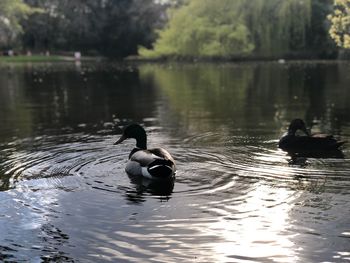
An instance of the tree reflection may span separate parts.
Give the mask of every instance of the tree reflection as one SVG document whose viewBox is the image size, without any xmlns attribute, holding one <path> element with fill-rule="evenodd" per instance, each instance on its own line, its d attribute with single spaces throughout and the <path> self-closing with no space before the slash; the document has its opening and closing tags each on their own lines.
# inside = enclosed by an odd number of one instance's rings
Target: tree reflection
<svg viewBox="0 0 350 263">
<path fill-rule="evenodd" d="M 303 63 L 295 62 L 286 64 L 270 63 L 218 64 L 177 64 L 161 66 L 148 64 L 140 66 L 141 79 L 152 79 L 155 85 L 170 103 L 162 109 L 168 111 L 172 118 L 164 121 L 170 122 L 172 120 L 202 132 L 221 126 L 244 129 L 247 135 L 252 132 L 252 128 L 261 125 L 277 130 L 276 137 L 280 133 L 279 129 L 292 119 L 297 117 L 304 118 L 311 124 L 314 120 L 322 120 L 322 125 L 328 125 L 339 128 L 342 122 L 350 122 L 349 118 L 341 113 L 349 110 L 349 106 L 345 104 L 345 100 L 350 98 L 345 88 L 350 84 L 345 72 L 340 69 L 349 67 L 345 64 L 321 63 Z M 345 96 L 338 96 L 338 94 L 345 94 Z"/>
<path fill-rule="evenodd" d="M 8 67 L 8 74 L 0 75 L 0 119 L 2 126 L 0 133 L 0 138 L 9 138 L 13 136 L 26 137 L 55 132 L 61 133 L 63 129 L 74 130 L 81 130 L 82 124 L 88 127 L 99 126 L 103 128 L 104 122 L 114 122 L 114 118 L 132 119 L 138 121 L 151 116 L 154 109 L 154 90 L 146 81 L 140 82 L 138 71 L 135 67 L 121 64 L 84 64 L 80 69 L 71 64 L 55 64 L 39 63 L 37 64 L 20 64 Z"/>
</svg>

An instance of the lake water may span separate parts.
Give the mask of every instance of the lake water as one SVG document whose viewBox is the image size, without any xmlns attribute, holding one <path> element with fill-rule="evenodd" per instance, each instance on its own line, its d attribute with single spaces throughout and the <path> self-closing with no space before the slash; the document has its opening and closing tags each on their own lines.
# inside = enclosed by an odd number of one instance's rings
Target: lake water
<svg viewBox="0 0 350 263">
<path fill-rule="evenodd" d="M 345 145 L 342 158 L 299 158 L 295 160 L 277 148 L 278 139 L 286 129 L 291 119 L 298 117 L 304 119 L 313 132 L 331 133 L 344 140 L 350 140 L 350 64 L 345 62 L 320 62 L 194 64 L 122 64 L 104 63 L 4 64 L 0 66 L 0 261 L 17 262 L 277 262 L 350 262 L 350 145 Z M 149 181 L 130 179 L 124 170 L 130 150 L 136 144 L 131 139 L 120 145 L 112 145 L 119 137 L 122 127 L 131 122 L 142 123 L 148 134 L 149 146 L 161 146 L 169 150 L 176 159 L 178 170 L 174 185 L 158 186 Z"/>
</svg>

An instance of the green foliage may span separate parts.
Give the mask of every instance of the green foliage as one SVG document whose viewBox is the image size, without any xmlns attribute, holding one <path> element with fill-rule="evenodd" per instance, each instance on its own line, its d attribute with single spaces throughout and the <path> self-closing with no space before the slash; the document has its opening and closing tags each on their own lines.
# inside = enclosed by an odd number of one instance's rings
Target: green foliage
<svg viewBox="0 0 350 263">
<path fill-rule="evenodd" d="M 293 50 L 294 51 L 305 47 L 306 33 L 310 23 L 311 15 L 311 0 L 252 0 L 248 1 L 244 1 L 244 6 L 241 7 L 244 14 L 247 25 L 253 37 L 253 41 L 256 45 L 255 54 L 258 54 L 262 56 L 282 56 Z"/>
<path fill-rule="evenodd" d="M 338 2 L 337 9 L 331 19 L 333 23 L 331 34 L 340 46 L 347 46 L 349 35 L 349 12 L 345 5 L 349 5 L 349 0 L 211 0 L 42 0 L 0 0 L 0 46 L 10 48 L 14 46 L 34 51 L 79 51 L 89 55 L 101 54 L 120 58 L 139 53 L 142 57 L 149 58 L 167 57 L 188 58 L 242 58 L 246 57 L 261 58 L 289 57 L 307 53 L 334 54 L 337 49 L 328 35 L 327 15 L 331 10 L 334 1 Z M 166 7 L 170 7 L 167 13 Z"/>
<path fill-rule="evenodd" d="M 140 55 L 148 57 L 159 56 L 230 56 L 250 53 L 254 47 L 250 39 L 249 31 L 240 16 L 239 10 L 234 3 L 243 2 L 238 0 L 234 2 L 229 0 L 220 0 L 216 1 L 206 0 L 192 0 L 180 8 L 171 9 L 169 13 L 170 18 L 169 23 L 165 29 L 159 32 L 159 38 L 155 44 L 154 51 L 144 49 L 140 48 Z"/>
<path fill-rule="evenodd" d="M 319 56 L 321 56 L 324 58 L 334 58 L 337 52 L 337 48 L 330 36 L 329 33 L 330 22 L 327 18 L 328 14 L 332 11 L 333 5 L 333 0 L 312 0 L 311 13 L 311 20 L 306 35 L 306 47 L 309 52 L 311 50 Z"/>
<path fill-rule="evenodd" d="M 26 4 L 21 0 L 1 0 L 0 3 L 0 46 L 8 46 L 12 44 L 16 38 L 22 31 L 22 27 L 20 23 L 21 19 L 25 18 L 29 15 L 40 10 L 32 8 Z"/>
<path fill-rule="evenodd" d="M 350 0 L 334 0 L 334 4 L 335 8 L 333 14 L 329 16 L 329 18 L 332 24 L 329 32 L 332 38 L 338 46 L 345 48 L 350 48 Z"/>
<path fill-rule="evenodd" d="M 161 23 L 161 14 L 166 6 L 156 3 L 152 0 L 69 0 L 25 0 L 29 4 L 43 8 L 46 12 L 32 15 L 27 22 L 23 25 L 25 33 L 23 37 L 24 46 L 30 49 L 39 50 L 47 49 L 66 50 L 78 50 L 84 53 L 102 53 L 110 56 L 121 57 L 136 53 L 138 45 L 150 46 L 155 37 L 153 30 Z"/>
<path fill-rule="evenodd" d="M 140 55 L 146 57 L 172 56 L 207 57 L 223 57 L 255 55 L 262 57 L 282 56 L 293 51 L 303 50 L 307 45 L 307 33 L 309 29 L 312 15 L 312 2 L 317 0 L 220 0 L 214 1 L 208 0 L 189 0 L 180 7 L 171 9 L 169 13 L 169 24 L 159 34 L 159 38 L 155 44 L 153 50 L 139 48 Z"/>
</svg>

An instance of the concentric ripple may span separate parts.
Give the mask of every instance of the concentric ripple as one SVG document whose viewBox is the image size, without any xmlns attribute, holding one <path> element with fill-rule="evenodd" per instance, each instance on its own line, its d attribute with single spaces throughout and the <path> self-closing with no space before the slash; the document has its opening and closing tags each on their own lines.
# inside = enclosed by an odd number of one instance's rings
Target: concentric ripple
<svg viewBox="0 0 350 263">
<path fill-rule="evenodd" d="M 112 178 L 111 174 L 115 174 L 122 169 L 127 155 L 120 152 L 113 146 L 111 142 L 100 137 L 89 136 L 85 136 L 81 134 L 72 135 L 39 137 L 32 140 L 22 140 L 16 141 L 7 146 L 6 152 L 4 152 L 6 159 L 2 164 L 2 168 L 4 176 L 2 183 L 10 188 L 28 187 L 32 190 L 39 190 L 46 187 L 60 188 L 69 191 L 79 188 L 83 188 L 90 186 L 98 187 L 102 181 L 106 181 L 103 187 L 109 187 L 108 178 Z"/>
<path fill-rule="evenodd" d="M 333 187 L 338 190 L 348 191 L 350 184 L 349 176 L 350 172 L 350 165 L 345 152 L 344 156 L 338 157 L 331 156 L 323 158 L 291 157 L 286 153 L 277 148 L 277 141 L 273 140 L 269 140 L 265 141 L 253 138 L 234 137 L 220 136 L 220 134 L 211 132 L 211 133 L 202 134 L 198 137 L 192 136 L 185 139 L 186 146 L 182 145 L 183 148 L 176 148 L 178 158 L 184 165 L 180 172 L 186 174 L 177 180 L 192 186 L 187 192 L 192 193 L 201 194 L 212 193 L 238 186 L 234 183 L 245 182 L 257 182 L 294 188 L 301 182 L 315 182 L 325 180 L 331 192 Z M 254 145 L 248 143 L 254 140 Z"/>
<path fill-rule="evenodd" d="M 255 143 L 261 138 L 254 138 L 235 136 L 223 136 L 219 133 L 210 132 L 177 140 L 170 140 L 166 138 L 155 128 L 150 128 L 152 138 L 157 138 L 157 143 L 151 140 L 150 144 L 159 144 L 169 148 L 177 161 L 178 171 L 175 186 L 170 186 L 165 195 L 209 195 L 225 193 L 233 188 L 237 191 L 241 190 L 243 194 L 248 189 L 250 184 L 257 183 L 292 188 L 298 187 L 302 184 L 323 181 L 327 181 L 327 191 L 348 191 L 350 183 L 349 177 L 350 167 L 348 159 L 344 158 L 307 158 L 303 157 L 293 158 L 276 148 L 277 141 L 262 141 Z M 4 159 L 2 163 L 2 188 L 7 189 L 25 187 L 33 191 L 41 190 L 49 188 L 71 191 L 93 188 L 99 190 L 127 195 L 131 200 L 139 198 L 149 190 L 150 182 L 132 180 L 126 176 L 124 169 L 127 159 L 128 153 L 133 146 L 131 141 L 118 147 L 114 146 L 112 136 L 89 135 L 79 134 L 68 134 L 57 136 L 44 136 L 31 139 L 18 140 L 3 146 L 2 154 Z"/>
<path fill-rule="evenodd" d="M 22 260 L 29 257 L 38 257 L 50 260 L 59 259 L 68 262 L 78 258 L 91 262 L 99 260 L 101 255 L 107 260 L 132 262 L 136 257 L 152 262 L 173 262 L 194 257 L 201 262 L 276 261 L 294 262 L 298 255 L 298 248 L 293 244 L 308 241 L 315 250 L 320 242 L 310 238 L 328 236 L 334 231 L 327 223 L 336 219 L 341 226 L 337 234 L 346 237 L 346 223 L 337 211 L 345 204 L 350 187 L 349 172 L 349 160 L 345 158 L 302 158 L 296 163 L 285 153 L 276 148 L 276 141 L 244 136 L 223 136 L 215 132 L 170 139 L 159 128 L 149 128 L 149 145 L 162 145 L 169 150 L 176 159 L 178 170 L 175 185 L 159 188 L 152 186 L 152 182 L 129 178 L 124 170 L 130 149 L 134 146 L 133 140 L 114 147 L 115 137 L 110 135 L 88 135 L 81 133 L 39 137 L 15 141 L 1 146 L 2 166 L 2 194 L 3 207 L 0 211 L 0 220 L 4 221 L 2 233 L 7 233 L 2 240 L 5 245 L 0 247 L 0 255 L 5 259 Z M 337 242 L 337 248 L 327 244 L 335 253 L 341 253 L 348 244 Z M 25 236 L 24 240 L 17 239 L 21 234 Z M 347 257 L 340 255 L 338 259 L 343 260 Z M 33 238 L 33 231 L 39 239 Z M 303 214 L 303 221 L 298 220 Z"/>
</svg>

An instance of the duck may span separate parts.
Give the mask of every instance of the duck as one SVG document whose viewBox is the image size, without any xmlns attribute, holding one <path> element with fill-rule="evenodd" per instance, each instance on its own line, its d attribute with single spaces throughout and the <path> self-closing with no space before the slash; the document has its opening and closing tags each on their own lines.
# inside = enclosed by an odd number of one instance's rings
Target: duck
<svg viewBox="0 0 350 263">
<path fill-rule="evenodd" d="M 310 153 L 325 152 L 336 151 L 339 147 L 345 143 L 345 141 L 339 141 L 334 138 L 333 135 L 328 135 L 318 134 L 312 135 L 307 129 L 305 123 L 302 119 L 295 119 L 291 121 L 291 122 L 286 133 L 279 139 L 278 147 L 285 151 L 289 152 L 300 153 Z M 296 135 L 296 130 L 301 130 L 306 135 L 302 136 Z"/>
<path fill-rule="evenodd" d="M 127 164 L 125 170 L 129 176 L 142 176 L 150 179 L 159 180 L 170 180 L 175 178 L 176 171 L 176 167 L 174 159 L 168 151 L 162 148 L 157 148 L 147 149 L 147 135 L 145 129 L 141 125 L 137 124 L 129 124 L 123 131 L 121 137 L 113 144 L 116 145 L 122 143 L 124 140 L 132 138 L 132 139 L 136 139 L 136 147 L 130 152 Z"/>
</svg>

